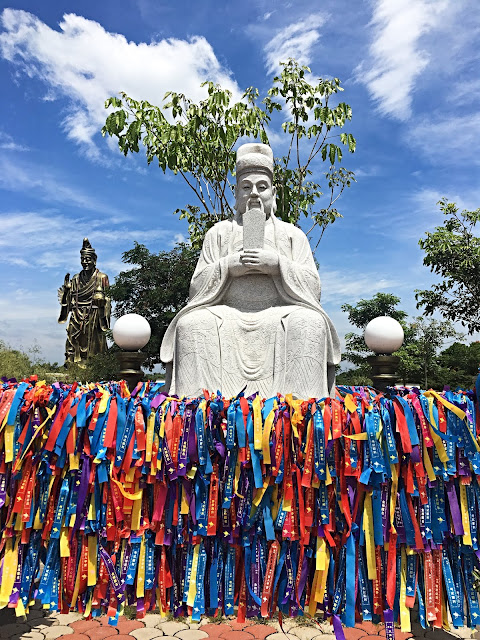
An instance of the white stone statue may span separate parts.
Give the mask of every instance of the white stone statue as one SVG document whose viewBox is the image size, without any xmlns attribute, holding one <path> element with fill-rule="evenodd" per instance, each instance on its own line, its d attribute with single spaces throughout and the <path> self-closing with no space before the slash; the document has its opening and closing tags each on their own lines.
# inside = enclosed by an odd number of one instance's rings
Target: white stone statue
<svg viewBox="0 0 480 640">
<path fill-rule="evenodd" d="M 340 360 L 340 344 L 335 328 L 320 304 L 321 284 L 307 237 L 300 229 L 275 217 L 276 191 L 273 185 L 273 154 L 270 146 L 255 143 L 242 145 L 237 152 L 236 177 L 236 213 L 233 220 L 219 222 L 207 232 L 190 288 L 190 300 L 172 321 L 163 339 L 160 355 L 167 368 L 166 386 L 172 394 L 193 396 L 200 395 L 204 388 L 215 393 L 218 389 L 226 398 L 235 396 L 246 386 L 246 396 L 258 391 L 262 397 L 291 393 L 300 398 L 325 397 L 331 394 L 334 387 L 335 366 Z"/>
</svg>

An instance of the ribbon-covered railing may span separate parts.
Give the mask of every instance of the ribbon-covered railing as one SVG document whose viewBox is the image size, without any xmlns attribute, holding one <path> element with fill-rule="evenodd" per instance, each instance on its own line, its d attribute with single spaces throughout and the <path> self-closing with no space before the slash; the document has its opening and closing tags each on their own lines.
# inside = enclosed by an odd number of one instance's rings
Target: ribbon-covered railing
<svg viewBox="0 0 480 640">
<path fill-rule="evenodd" d="M 52 610 L 78 609 L 86 616 L 108 613 L 113 625 L 126 604 L 136 606 L 138 617 L 158 606 L 161 614 L 188 615 L 198 621 L 202 614 L 237 614 L 239 622 L 254 616 L 269 617 L 278 610 L 284 615 L 321 615 L 332 619 L 337 630 L 363 619 L 386 623 L 388 637 L 393 635 L 393 621 L 410 630 L 410 613 L 416 602 L 421 626 L 446 627 L 450 618 L 455 627 L 480 623 L 480 611 L 473 573 L 479 567 L 480 487 L 479 407 L 474 392 L 394 391 L 388 397 L 367 388 L 339 388 L 336 399 L 311 399 L 209 396 L 181 400 L 161 393 L 158 384 L 145 383 L 131 397 L 123 383 L 84 386 L 23 382 L 0 386 L 0 511 L 2 535 L 0 547 L 0 607 L 9 606 L 24 615 L 35 598 Z"/>
</svg>

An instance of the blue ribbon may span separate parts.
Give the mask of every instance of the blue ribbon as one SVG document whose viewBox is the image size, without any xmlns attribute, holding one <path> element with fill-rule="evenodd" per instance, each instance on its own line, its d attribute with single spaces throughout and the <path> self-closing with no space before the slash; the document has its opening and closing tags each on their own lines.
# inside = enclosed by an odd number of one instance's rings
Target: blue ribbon
<svg viewBox="0 0 480 640">
<path fill-rule="evenodd" d="M 320 481 L 326 481 L 326 463 L 325 440 L 325 430 L 323 418 L 320 407 L 318 406 L 313 416 L 314 438 L 314 466 L 316 474 Z"/>
<path fill-rule="evenodd" d="M 198 558 L 196 582 L 196 591 L 192 614 L 192 620 L 199 622 L 202 614 L 205 613 L 205 603 L 204 582 L 207 556 L 203 541 L 200 545 Z"/>
<path fill-rule="evenodd" d="M 355 627 L 355 586 L 356 564 L 356 560 L 355 539 L 352 531 L 347 539 L 346 544 L 346 600 L 345 607 L 344 624 L 348 627 Z M 358 528 L 354 523 L 353 527 Z"/>
<path fill-rule="evenodd" d="M 454 581 L 450 563 L 448 557 L 448 556 L 445 546 L 442 551 L 442 568 L 449 605 L 453 625 L 457 628 L 464 625 L 459 608 L 458 596 Z"/>
<path fill-rule="evenodd" d="M 227 551 L 227 555 L 225 567 L 224 598 L 224 605 L 225 615 L 233 615 L 234 611 L 234 595 L 235 573 L 235 548 L 230 546 Z"/>
<path fill-rule="evenodd" d="M 236 403 L 232 402 L 229 406 L 227 410 L 227 430 L 226 445 L 229 450 L 233 449 L 235 442 L 235 423 Z"/>
</svg>

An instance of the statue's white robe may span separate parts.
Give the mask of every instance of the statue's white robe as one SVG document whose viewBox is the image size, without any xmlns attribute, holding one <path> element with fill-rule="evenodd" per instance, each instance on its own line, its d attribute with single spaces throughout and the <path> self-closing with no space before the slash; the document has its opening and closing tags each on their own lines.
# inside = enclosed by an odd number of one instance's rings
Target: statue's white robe
<svg viewBox="0 0 480 640">
<path fill-rule="evenodd" d="M 321 284 L 307 237 L 299 228 L 270 216 L 265 227 L 265 248 L 277 251 L 279 258 L 279 273 L 271 276 L 258 273 L 235 278 L 228 274 L 228 255 L 242 250 L 243 228 L 236 220 L 218 222 L 206 235 L 201 254 L 190 286 L 190 302 L 174 318 L 163 339 L 160 355 L 167 367 L 169 392 L 180 396 L 201 394 L 204 388 L 215 393 L 218 389 L 226 397 L 236 396 L 245 386 L 247 395 L 258 391 L 263 397 L 291 393 L 301 398 L 324 397 L 331 393 L 334 382 L 334 365 L 340 361 L 340 344 L 335 328 L 320 304 Z"/>
</svg>

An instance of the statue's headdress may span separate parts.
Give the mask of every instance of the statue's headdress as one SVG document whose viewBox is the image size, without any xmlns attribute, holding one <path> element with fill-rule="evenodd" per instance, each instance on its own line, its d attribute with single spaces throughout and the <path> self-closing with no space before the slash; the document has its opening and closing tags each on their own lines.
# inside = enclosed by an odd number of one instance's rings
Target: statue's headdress
<svg viewBox="0 0 480 640">
<path fill-rule="evenodd" d="M 273 171 L 274 167 L 273 152 L 270 146 L 262 143 L 248 143 L 238 147 L 236 158 L 236 167 L 237 181 L 239 175 L 247 170 L 265 171 L 273 180 Z"/>
<path fill-rule="evenodd" d="M 81 250 L 80 251 L 81 256 L 85 255 L 89 255 L 93 256 L 96 261 L 97 257 L 97 256 L 95 251 L 93 247 L 92 247 L 88 238 L 84 238 L 83 241 L 83 245 Z"/>
</svg>

